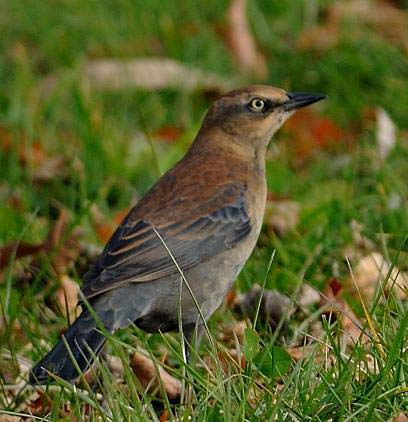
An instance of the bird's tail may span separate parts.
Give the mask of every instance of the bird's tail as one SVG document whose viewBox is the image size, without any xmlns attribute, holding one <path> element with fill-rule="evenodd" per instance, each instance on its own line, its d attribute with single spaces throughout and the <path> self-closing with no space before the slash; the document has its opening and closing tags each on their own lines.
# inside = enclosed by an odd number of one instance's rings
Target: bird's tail
<svg viewBox="0 0 408 422">
<path fill-rule="evenodd" d="M 70 382 L 74 382 L 80 375 L 77 368 L 82 372 L 86 371 L 92 363 L 94 358 L 101 350 L 106 340 L 103 334 L 97 329 L 95 320 L 88 310 L 85 310 L 63 336 L 51 351 L 38 363 L 31 370 L 29 381 L 32 384 L 43 384 L 53 381 L 48 372 L 52 373 Z M 106 325 L 106 321 L 102 321 L 110 332 L 109 325 Z M 74 364 L 73 358 L 77 362 Z"/>
</svg>

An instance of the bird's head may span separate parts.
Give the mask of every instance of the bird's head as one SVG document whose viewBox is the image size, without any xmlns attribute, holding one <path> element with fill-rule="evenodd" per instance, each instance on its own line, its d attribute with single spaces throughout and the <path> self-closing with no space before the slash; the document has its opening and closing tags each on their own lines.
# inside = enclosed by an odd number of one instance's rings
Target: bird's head
<svg viewBox="0 0 408 422">
<path fill-rule="evenodd" d="M 290 93 L 278 88 L 262 85 L 253 85 L 226 93 L 217 99 L 206 115 L 202 129 L 215 128 L 231 136 L 235 142 L 258 148 L 266 147 L 273 135 L 292 114 L 298 109 L 326 98 L 324 94 L 297 93 L 299 92 Z"/>
</svg>

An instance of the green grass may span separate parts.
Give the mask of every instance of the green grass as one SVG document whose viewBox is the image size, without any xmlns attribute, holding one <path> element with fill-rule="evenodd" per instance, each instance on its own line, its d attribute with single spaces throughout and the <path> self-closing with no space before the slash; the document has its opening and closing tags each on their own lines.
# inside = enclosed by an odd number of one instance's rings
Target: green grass
<svg viewBox="0 0 408 422">
<path fill-rule="evenodd" d="M 262 420 L 320 421 L 389 420 L 399 412 L 408 412 L 407 303 L 392 294 L 367 306 L 374 333 L 369 329 L 361 302 L 347 290 L 350 271 L 345 256 L 349 255 L 353 269 L 361 257 L 372 252 L 355 244 L 351 222 L 358 221 L 362 232 L 391 263 L 406 272 L 408 243 L 408 60 L 406 52 L 362 22 L 346 22 L 340 27 L 338 43 L 325 52 L 297 49 L 298 36 L 310 25 L 323 21 L 328 1 L 312 1 L 320 11 L 313 22 L 307 21 L 309 1 L 251 1 L 247 8 L 253 31 L 269 65 L 266 83 L 292 90 L 328 93 L 329 99 L 315 109 L 317 114 L 342 129 L 345 142 L 326 149 L 311 147 L 307 160 L 299 162 L 293 131 L 284 128 L 278 134 L 267 163 L 269 190 L 275 194 L 300 203 L 299 223 L 282 236 L 263 230 L 257 247 L 235 284 L 237 291 L 245 291 L 256 282 L 294 297 L 302 281 L 322 290 L 333 277 L 344 283 L 344 296 L 371 336 L 368 345 L 342 348 L 340 322 L 322 322 L 316 305 L 292 314 L 284 338 L 272 333 L 260 320 L 256 327 L 259 337 L 247 335 L 243 344 L 222 335 L 237 319 L 224 305 L 208 322 L 216 348 L 205 341 L 191 368 L 183 364 L 177 335 L 147 335 L 134 327 L 109 338 L 108 353 L 122 357 L 125 382 L 115 382 L 103 362 L 98 364 L 99 380 L 93 388 L 47 390 L 53 405 L 37 412 L 41 420 L 84 420 L 157 420 L 165 408 L 170 419 L 217 421 Z M 29 1 L 13 0 L 0 3 L 0 238 L 0 246 L 16 240 L 32 243 L 43 241 L 62 207 L 69 215 L 69 232 L 81 228 L 81 255 L 67 271 L 79 284 L 94 246 L 102 247 L 96 233 L 92 210 L 95 204 L 108 222 L 149 188 L 161 172 L 165 171 L 186 151 L 212 98 L 202 92 L 130 90 L 104 91 L 91 90 L 79 83 L 83 63 L 91 58 L 157 56 L 168 57 L 242 83 L 258 82 L 239 74 L 220 35 L 225 31 L 226 1 L 199 2 L 190 0 L 177 7 L 170 1 Z M 10 413 L 25 412 L 31 391 L 12 389 L 18 374 L 18 361 L 24 357 L 35 362 L 53 345 L 67 322 L 55 303 L 54 295 L 59 283 L 50 262 L 52 255 L 40 257 L 31 277 L 23 274 L 31 268 L 29 260 L 13 260 L 0 276 L 0 409 Z M 129 365 L 129 353 L 142 349 L 159 360 L 166 349 L 168 370 L 184 381 L 193 399 L 178 405 L 144 392 Z M 372 108 L 382 106 L 397 125 L 397 144 L 386 160 L 379 159 Z M 29 151 L 30 145 L 39 145 L 48 156 L 62 157 L 63 164 L 49 180 L 40 183 L 35 176 L 40 165 L 21 162 L 21 150 Z M 170 145 L 153 138 L 154 155 L 147 138 L 164 126 L 178 127 L 182 136 Z M 249 358 L 244 369 L 230 360 L 223 370 L 218 353 L 234 348 Z M 61 75 L 56 89 L 49 96 L 41 97 L 38 84 L 48 74 Z M 290 360 L 284 350 L 307 343 L 304 356 L 297 362 Z M 310 338 L 315 324 L 323 326 L 318 341 Z M 278 359 L 272 367 L 262 363 L 262 355 L 268 363 Z M 267 265 L 275 252 L 270 272 Z"/>
</svg>

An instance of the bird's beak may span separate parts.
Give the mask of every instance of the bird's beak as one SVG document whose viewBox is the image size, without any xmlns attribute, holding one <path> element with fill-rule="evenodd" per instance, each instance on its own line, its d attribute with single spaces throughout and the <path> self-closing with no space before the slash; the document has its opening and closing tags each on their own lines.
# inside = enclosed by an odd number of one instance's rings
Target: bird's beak
<svg viewBox="0 0 408 422">
<path fill-rule="evenodd" d="M 298 109 L 314 103 L 324 99 L 327 95 L 321 94 L 304 93 L 298 92 L 294 92 L 292 93 L 286 93 L 289 99 L 282 104 L 285 111 L 289 111 Z"/>
</svg>

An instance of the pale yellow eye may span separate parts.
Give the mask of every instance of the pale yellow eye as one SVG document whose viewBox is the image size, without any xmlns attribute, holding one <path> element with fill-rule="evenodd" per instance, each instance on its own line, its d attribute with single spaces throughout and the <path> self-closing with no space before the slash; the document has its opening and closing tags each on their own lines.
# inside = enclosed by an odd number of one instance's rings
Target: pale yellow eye
<svg viewBox="0 0 408 422">
<path fill-rule="evenodd" d="M 259 98 L 255 98 L 251 101 L 250 106 L 254 111 L 262 111 L 265 107 L 265 101 Z"/>
</svg>

